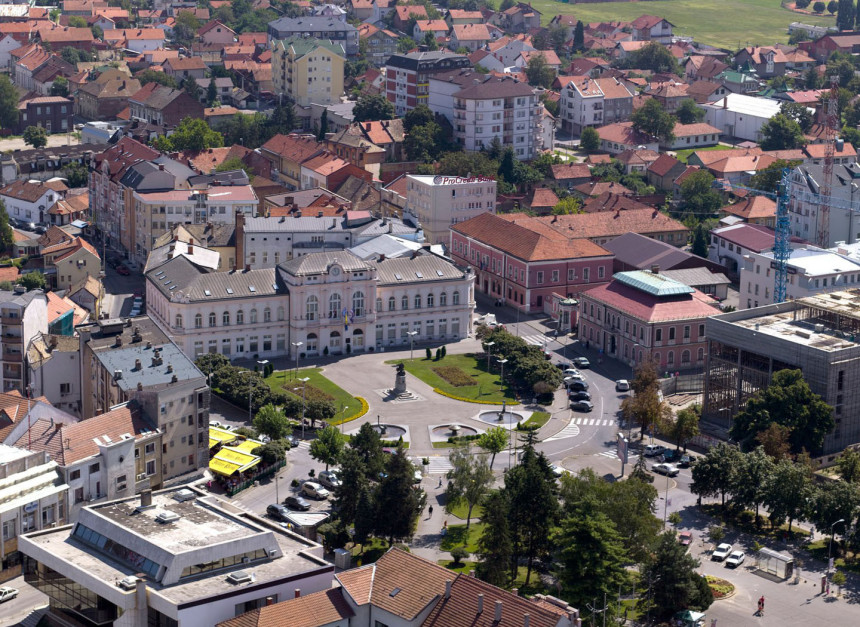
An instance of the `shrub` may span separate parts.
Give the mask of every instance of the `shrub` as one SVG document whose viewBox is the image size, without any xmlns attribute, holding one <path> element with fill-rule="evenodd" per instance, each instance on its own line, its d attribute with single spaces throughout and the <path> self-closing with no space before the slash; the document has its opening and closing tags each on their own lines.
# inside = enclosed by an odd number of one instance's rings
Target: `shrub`
<svg viewBox="0 0 860 627">
<path fill-rule="evenodd" d="M 471 376 L 457 366 L 442 366 L 433 368 L 433 372 L 450 384 L 456 387 L 469 386 L 474 384 L 474 381 Z"/>
<path fill-rule="evenodd" d="M 440 350 L 441 350 L 441 354 L 442 358 L 446 357 L 447 352 L 446 350 L 446 346 L 443 345 Z"/>
<path fill-rule="evenodd" d="M 291 486 L 291 487 L 295 488 L 299 486 L 299 482 L 297 478 L 293 478 L 290 484 Z"/>
<path fill-rule="evenodd" d="M 441 349 L 437 348 L 435 354 L 435 360 L 437 361 L 441 359 Z"/>
<path fill-rule="evenodd" d="M 426 358 L 427 360 L 431 360 L 432 358 L 432 352 L 430 348 L 428 347 L 426 347 Z"/>
<path fill-rule="evenodd" d="M 450 551 L 453 561 L 455 565 L 461 565 L 462 561 L 468 558 L 470 554 L 464 547 L 458 546 Z"/>
<path fill-rule="evenodd" d="M 308 472 L 308 475 L 313 478 L 315 475 L 315 471 L 312 467 Z"/>
<path fill-rule="evenodd" d="M 329 351 L 328 346 L 325 346 L 323 352 L 323 353 L 326 357 L 329 353 Z"/>
</svg>

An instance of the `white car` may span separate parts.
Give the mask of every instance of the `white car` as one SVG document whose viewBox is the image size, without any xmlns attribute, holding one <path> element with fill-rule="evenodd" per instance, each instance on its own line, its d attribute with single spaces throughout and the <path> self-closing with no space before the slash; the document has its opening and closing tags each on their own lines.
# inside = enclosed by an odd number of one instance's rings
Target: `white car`
<svg viewBox="0 0 860 627">
<path fill-rule="evenodd" d="M 649 444 L 644 447 L 643 451 L 644 457 L 655 457 L 665 452 L 665 448 L 660 445 Z"/>
<path fill-rule="evenodd" d="M 679 469 L 672 464 L 668 463 L 658 463 L 651 466 L 653 472 L 671 477 L 677 476 L 679 473 Z"/>
<path fill-rule="evenodd" d="M 725 560 L 725 566 L 734 568 L 738 566 L 743 563 L 745 556 L 744 551 L 733 551 Z"/>
<path fill-rule="evenodd" d="M 0 587 L 0 603 L 16 598 L 18 595 L 18 590 L 14 588 L 10 587 Z"/>
<path fill-rule="evenodd" d="M 556 464 L 550 466 L 551 470 L 556 478 L 560 478 L 565 474 L 569 474 L 567 470 L 561 466 Z"/>
<path fill-rule="evenodd" d="M 630 390 L 630 385 L 628 380 L 624 379 L 616 380 L 616 391 L 621 392 L 625 392 Z"/>
<path fill-rule="evenodd" d="M 330 494 L 328 490 L 318 483 L 312 482 L 305 482 L 302 487 L 302 492 L 307 495 L 318 500 L 323 500 L 328 498 Z"/>
<path fill-rule="evenodd" d="M 723 561 L 732 553 L 733 547 L 731 544 L 726 543 L 722 543 L 716 548 L 712 554 L 711 559 L 714 561 Z"/>
<path fill-rule="evenodd" d="M 572 368 L 568 368 L 564 370 L 563 371 L 563 376 L 567 377 L 572 376 L 576 376 L 581 374 L 578 369 Z"/>
</svg>

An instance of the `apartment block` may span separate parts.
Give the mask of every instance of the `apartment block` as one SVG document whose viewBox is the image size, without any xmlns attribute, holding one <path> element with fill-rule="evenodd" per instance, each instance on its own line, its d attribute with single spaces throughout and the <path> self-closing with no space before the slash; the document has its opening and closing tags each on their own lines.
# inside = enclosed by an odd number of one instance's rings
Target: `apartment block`
<svg viewBox="0 0 860 627">
<path fill-rule="evenodd" d="M 385 93 L 388 100 L 394 104 L 397 116 L 402 116 L 420 104 L 428 104 L 429 88 L 429 78 L 435 74 L 452 70 L 471 67 L 471 63 L 468 57 L 440 50 L 436 51 L 391 55 L 386 64 L 386 72 Z"/>
<path fill-rule="evenodd" d="M 342 43 L 295 36 L 288 39 L 272 41 L 272 73 L 276 93 L 288 95 L 298 106 L 308 106 L 312 103 L 327 104 L 338 102 L 343 90 L 344 67 L 346 55 Z"/>
</svg>

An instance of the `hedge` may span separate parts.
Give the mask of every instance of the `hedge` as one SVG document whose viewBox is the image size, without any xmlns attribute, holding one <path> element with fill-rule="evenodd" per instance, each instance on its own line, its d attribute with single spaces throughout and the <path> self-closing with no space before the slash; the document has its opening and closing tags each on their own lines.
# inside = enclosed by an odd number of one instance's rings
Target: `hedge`
<svg viewBox="0 0 860 627">
<path fill-rule="evenodd" d="M 330 421 L 330 424 L 334 425 L 338 425 L 355 420 L 362 417 L 369 412 L 369 404 L 363 397 L 357 396 L 355 398 L 360 402 L 360 406 L 359 410 L 355 413 L 340 420 L 336 421 Z"/>
</svg>

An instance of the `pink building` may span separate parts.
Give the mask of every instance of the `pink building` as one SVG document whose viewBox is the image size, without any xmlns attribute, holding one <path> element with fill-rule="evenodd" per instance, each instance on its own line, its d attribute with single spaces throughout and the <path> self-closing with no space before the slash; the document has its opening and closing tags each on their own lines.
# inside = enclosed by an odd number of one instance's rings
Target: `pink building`
<svg viewBox="0 0 860 627">
<path fill-rule="evenodd" d="M 616 273 L 610 283 L 587 290 L 580 295 L 579 332 L 580 341 L 602 350 L 608 356 L 625 362 L 632 366 L 651 356 L 660 365 L 660 370 L 676 371 L 704 366 L 707 341 L 705 337 L 705 319 L 720 312 L 714 299 L 673 279 L 647 271 L 636 271 Z"/>
<path fill-rule="evenodd" d="M 613 254 L 585 238 L 571 238 L 523 214 L 520 219 L 510 215 L 502 217 L 487 212 L 476 217 L 451 226 L 451 254 L 457 263 L 474 267 L 475 273 L 475 289 L 527 313 L 549 311 L 553 295 L 559 295 L 563 298 L 576 298 L 583 290 L 596 284 L 606 284 L 612 274 Z"/>
</svg>

